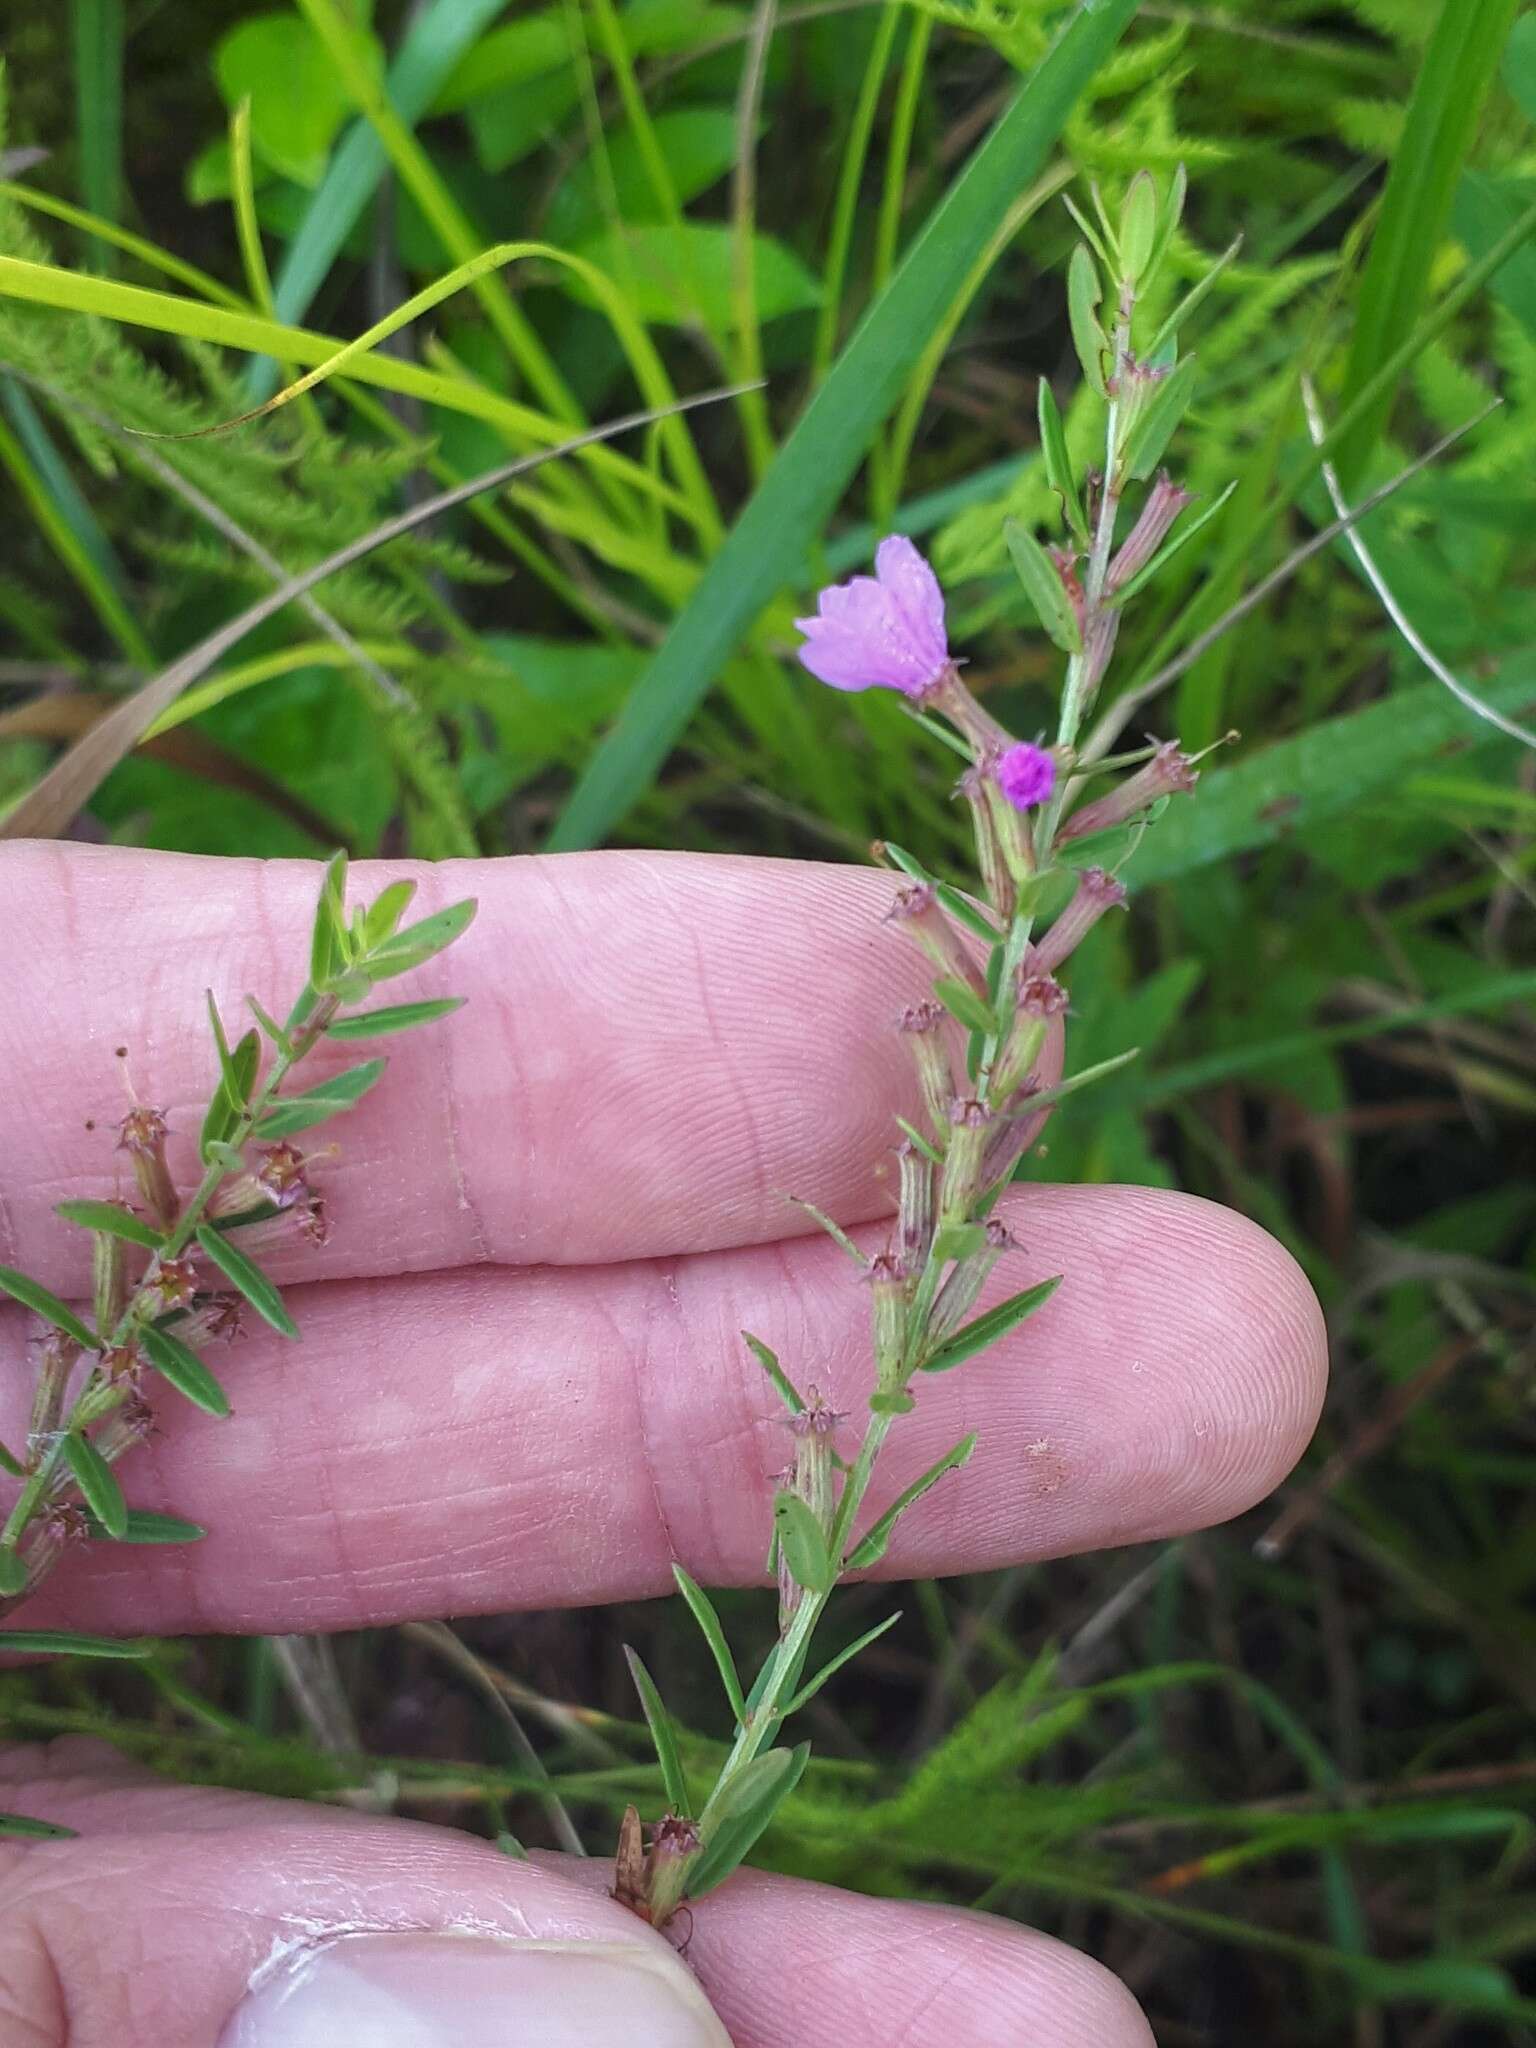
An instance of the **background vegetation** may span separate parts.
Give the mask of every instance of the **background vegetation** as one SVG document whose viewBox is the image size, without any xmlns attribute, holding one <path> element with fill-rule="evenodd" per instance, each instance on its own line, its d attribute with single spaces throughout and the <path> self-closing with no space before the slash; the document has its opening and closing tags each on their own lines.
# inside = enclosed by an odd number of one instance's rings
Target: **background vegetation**
<svg viewBox="0 0 1536 2048">
<path fill-rule="evenodd" d="M 1040 726 L 1059 659 L 1028 616 L 1000 545 L 1001 514 L 1042 512 L 1035 381 L 1055 379 L 1071 437 L 1067 182 L 1189 167 L 1183 273 L 1244 237 L 1198 318 L 1203 381 L 1186 441 L 1198 489 L 1238 491 L 1133 621 L 1119 676 L 1142 681 L 1328 516 L 1298 401 L 1303 371 L 1352 419 L 1339 464 L 1356 496 L 1498 394 L 1506 403 L 1366 524 L 1370 548 L 1435 654 L 1507 715 L 1536 704 L 1536 143 L 1536 21 L 1507 0 L 1106 0 L 1085 13 L 1045 0 L 742 0 L 366 1 L 77 0 L 9 11 L 0 218 L 0 804 L 20 796 L 66 741 L 252 597 L 430 489 L 564 437 L 581 421 L 761 371 L 766 390 L 543 470 L 348 572 L 243 641 L 99 785 L 72 831 L 128 844 L 258 854 L 502 852 L 607 840 L 852 859 L 885 827 L 939 866 L 962 844 L 942 775 L 893 705 L 796 688 L 784 661 L 795 594 L 853 565 L 893 523 L 932 546 L 982 686 L 1018 730 Z M 1052 1175 L 1174 1182 L 1248 1210 L 1295 1250 L 1329 1307 L 1337 1378 L 1310 1467 L 1244 1525 L 1140 1552 L 913 1589 L 907 1620 L 818 1705 L 817 1762 L 765 1847 L 782 1869 L 1015 1912 L 1095 1948 L 1132 1982 L 1165 2042 L 1529 2042 L 1535 2034 L 1536 1434 L 1532 754 L 1464 709 L 1403 642 L 1343 545 L 1325 551 L 1184 673 L 1147 715 L 1195 747 L 1235 726 L 1245 734 L 1147 846 L 1133 917 L 1096 932 L 1075 976 L 1081 1064 L 1135 1041 L 1148 1052 L 1053 1140 Z M 516 1703 L 576 1818 L 598 1839 L 636 1786 L 656 1798 L 618 1641 L 673 1673 L 701 1654 L 670 1608 L 466 1625 L 469 1659 L 433 1630 L 384 1631 L 336 1645 L 184 1643 L 134 1668 L 64 1664 L 0 1679 L 0 1714 L 13 1734 L 96 1728 L 177 1774 L 318 1797 L 360 1787 L 406 1811 L 549 1839 L 504 1710 Z M 496 240 L 534 241 L 306 399 L 219 441 L 123 439 L 122 425 L 185 431 L 229 417 L 382 316 Z M 763 1601 L 724 1603 L 745 1642 L 772 1626 Z M 1069 52 L 1014 100 L 1068 14 Z"/>
</svg>

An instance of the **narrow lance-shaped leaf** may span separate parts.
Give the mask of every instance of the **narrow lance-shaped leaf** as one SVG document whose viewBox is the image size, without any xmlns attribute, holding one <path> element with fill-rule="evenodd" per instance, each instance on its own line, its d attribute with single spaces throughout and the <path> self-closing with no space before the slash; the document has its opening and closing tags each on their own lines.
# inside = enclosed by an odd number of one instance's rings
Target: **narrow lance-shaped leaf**
<svg viewBox="0 0 1536 2048">
<path fill-rule="evenodd" d="M 370 980 L 376 981 L 391 978 L 412 970 L 448 947 L 466 930 L 476 914 L 477 900 L 468 899 L 437 912 L 399 931 L 369 951 L 361 965 Z"/>
<path fill-rule="evenodd" d="M 1011 559 L 1042 627 L 1061 650 L 1073 654 L 1082 652 L 1081 629 L 1058 568 L 1032 533 L 1020 521 L 1005 521 L 1005 538 Z"/>
<path fill-rule="evenodd" d="M 116 1639 L 61 1631 L 17 1629 L 2 1629 L 0 1633 L 0 1652 L 85 1656 L 105 1659 L 140 1660 L 150 1655 L 154 1647 L 153 1642 Z"/>
<path fill-rule="evenodd" d="M 276 1286 L 247 1255 L 238 1248 L 227 1235 L 205 1224 L 197 1229 L 197 1241 L 203 1252 L 269 1325 L 287 1337 L 297 1337 L 298 1331 L 282 1302 Z"/>
<path fill-rule="evenodd" d="M 792 1415 L 802 1412 L 805 1405 L 803 1400 L 784 1371 L 776 1355 L 771 1348 L 747 1331 L 742 1331 L 743 1339 L 773 1384 Z"/>
<path fill-rule="evenodd" d="M 1061 1283 L 1058 1275 L 1016 1294 L 961 1329 L 954 1338 L 923 1364 L 923 1370 L 930 1372 L 948 1371 L 1005 1336 L 1044 1305 Z"/>
<path fill-rule="evenodd" d="M 828 1591 L 836 1579 L 836 1571 L 822 1526 L 806 1502 L 787 1489 L 775 1494 L 773 1510 L 775 1528 L 783 1556 L 796 1583 L 808 1592 L 817 1593 Z"/>
<path fill-rule="evenodd" d="M 1060 498 L 1064 519 L 1079 544 L 1086 546 L 1089 538 L 1086 516 L 1072 471 L 1062 418 L 1049 380 L 1041 377 L 1038 390 L 1038 418 L 1042 455 L 1050 485 Z"/>
<path fill-rule="evenodd" d="M 784 1709 L 785 1717 L 800 1711 L 842 1668 L 892 1628 L 901 1618 L 902 1610 L 897 1610 L 866 1631 L 832 1658 L 795 1696 Z"/>
<path fill-rule="evenodd" d="M 1117 240 L 1125 277 L 1134 284 L 1142 282 L 1146 275 L 1157 239 L 1159 220 L 1159 204 L 1156 186 L 1149 172 L 1141 170 L 1134 175 L 1128 188 L 1121 214 Z"/>
<path fill-rule="evenodd" d="M 670 1716 L 650 1675 L 639 1655 L 632 1647 L 624 1645 L 624 1654 L 647 1720 L 658 1759 L 668 1802 L 674 1811 L 686 1817 L 691 1811 L 687 1786 Z"/>
<path fill-rule="evenodd" d="M 81 1319 L 50 1291 L 24 1274 L 8 1267 L 0 1266 L 0 1289 L 69 1336 L 84 1349 L 96 1348 L 97 1338 Z"/>
<path fill-rule="evenodd" d="M 69 1199 L 55 1205 L 56 1213 L 65 1220 L 92 1231 L 117 1237 L 147 1248 L 156 1249 L 163 1243 L 163 1234 L 144 1220 L 117 1203 L 90 1199 Z"/>
<path fill-rule="evenodd" d="M 891 1534 L 900 1518 L 912 1504 L 949 1472 L 962 1466 L 968 1461 L 978 1441 L 976 1433 L 971 1432 L 916 1480 L 909 1485 L 876 1521 L 848 1556 L 847 1567 L 851 1570 L 862 1570 L 878 1562 L 885 1553 Z"/>
<path fill-rule="evenodd" d="M 203 1540 L 207 1532 L 203 1526 L 177 1516 L 130 1508 L 124 1533 L 116 1538 L 108 1539 L 108 1532 L 99 1524 L 91 1522 L 86 1533 L 94 1539 L 145 1545 L 169 1545 Z"/>
<path fill-rule="evenodd" d="M 200 1154 L 206 1161 L 210 1156 L 210 1146 L 226 1142 L 247 1109 L 260 1062 L 262 1038 L 254 1027 L 247 1031 L 231 1053 L 220 1038 L 221 1078 L 210 1100 L 200 1134 Z"/>
<path fill-rule="evenodd" d="M 1147 399 L 1130 433 L 1123 458 L 1125 473 L 1136 480 L 1148 479 L 1161 459 L 1192 398 L 1197 372 L 1196 359 L 1192 356 L 1185 358 L 1162 378 Z"/>
<path fill-rule="evenodd" d="M 960 1022 L 969 1029 L 990 1034 L 996 1021 L 987 1003 L 967 984 L 955 977 L 945 976 L 935 982 L 933 992 L 938 1001 Z"/>
<path fill-rule="evenodd" d="M 71 1431 L 64 1437 L 64 1455 L 86 1505 L 112 1537 L 119 1537 L 125 1532 L 127 1523 L 127 1506 L 117 1479 L 91 1440 L 79 1431 Z"/>
<path fill-rule="evenodd" d="M 149 1326 L 140 1331 L 140 1341 L 152 1365 L 171 1386 L 202 1410 L 216 1417 L 226 1417 L 230 1411 L 228 1399 L 215 1376 L 198 1355 L 172 1332 Z"/>
<path fill-rule="evenodd" d="M 338 1019 L 327 1027 L 327 1036 L 338 1040 L 349 1041 L 399 1033 L 450 1015 L 464 1005 L 465 997 L 451 997 L 386 1007 Z"/>
<path fill-rule="evenodd" d="M 700 1899 L 730 1876 L 749 1853 L 800 1780 L 809 1757 L 810 1745 L 804 1742 L 792 1750 L 774 1749 L 756 1758 L 728 1781 L 719 1806 L 705 1811 L 701 1824 L 705 1839 L 704 1850 L 688 1876 L 687 1897 Z"/>
<path fill-rule="evenodd" d="M 737 1723 L 745 1722 L 746 1709 L 738 1674 L 716 1610 L 705 1592 L 680 1565 L 673 1564 L 674 1578 L 683 1597 L 689 1606 L 710 1649 Z"/>
<path fill-rule="evenodd" d="M 1228 266 L 1235 258 L 1241 247 L 1241 237 L 1237 237 L 1210 268 L 1168 315 L 1145 352 L 1149 360 L 1157 360 L 1183 324 L 1203 301 Z"/>
<path fill-rule="evenodd" d="M 315 990 L 325 991 L 348 963 L 348 943 L 344 913 L 344 892 L 348 858 L 344 851 L 334 855 L 326 867 L 316 906 L 311 942 L 310 981 Z"/>
<path fill-rule="evenodd" d="M 257 1122 L 256 1135 L 262 1138 L 277 1138 L 311 1128 L 348 1109 L 380 1079 L 387 1064 L 382 1058 L 365 1062 L 331 1077 L 308 1090 L 276 1100 Z"/>
<path fill-rule="evenodd" d="M 12 1813 L 0 1813 L 0 1837 L 24 1839 L 76 1839 L 76 1831 L 65 1826 Z"/>
<path fill-rule="evenodd" d="M 26 1592 L 28 1581 L 27 1568 L 14 1546 L 8 1544 L 0 1547 L 0 1596 L 14 1597 Z"/>
<path fill-rule="evenodd" d="M 371 949 L 394 935 L 401 918 L 416 894 L 417 886 L 415 880 L 405 879 L 388 885 L 364 912 L 362 930 L 365 949 Z"/>
<path fill-rule="evenodd" d="M 1109 353 L 1109 342 L 1099 321 L 1096 309 L 1102 297 L 1102 285 L 1091 254 L 1086 246 L 1080 244 L 1075 247 L 1069 266 L 1068 281 L 1068 304 L 1069 322 L 1075 348 L 1087 383 L 1100 398 L 1106 398 L 1105 364 Z"/>
</svg>

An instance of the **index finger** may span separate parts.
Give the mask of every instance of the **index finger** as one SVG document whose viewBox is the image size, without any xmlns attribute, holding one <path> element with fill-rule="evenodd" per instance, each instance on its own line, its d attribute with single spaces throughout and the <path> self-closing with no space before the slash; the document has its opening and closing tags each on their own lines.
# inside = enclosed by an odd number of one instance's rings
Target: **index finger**
<svg viewBox="0 0 1536 2048">
<path fill-rule="evenodd" d="M 472 894 L 481 908 L 465 939 L 397 986 L 412 997 L 467 994 L 470 1005 L 447 1021 L 383 1044 L 390 1072 L 371 1096 L 322 1134 L 342 1148 L 322 1176 L 338 1227 L 328 1248 L 303 1256 L 306 1279 L 474 1264 L 595 1263 L 768 1241 L 804 1228 L 785 1199 L 792 1192 L 852 1223 L 884 1213 L 890 1201 L 879 1166 L 912 1093 L 908 1058 L 893 1027 L 901 1006 L 927 992 L 925 964 L 880 923 L 896 884 L 875 871 L 786 861 L 656 853 L 595 853 L 438 864 L 357 863 L 348 894 L 354 901 L 407 874 L 419 883 L 413 917 Z M 56 1200 L 132 1185 L 111 1128 L 127 1106 L 122 1070 L 169 1117 L 182 1185 L 215 1071 L 204 992 L 233 1020 L 248 994 L 281 1011 L 303 983 L 320 868 L 312 863 L 226 860 L 59 844 L 0 847 L 0 891 L 12 940 L 0 1001 L 0 1256 L 62 1290 L 83 1286 L 89 1261 L 49 1214 Z M 302 1070 L 305 1086 L 373 1048 L 322 1046 Z"/>
</svg>

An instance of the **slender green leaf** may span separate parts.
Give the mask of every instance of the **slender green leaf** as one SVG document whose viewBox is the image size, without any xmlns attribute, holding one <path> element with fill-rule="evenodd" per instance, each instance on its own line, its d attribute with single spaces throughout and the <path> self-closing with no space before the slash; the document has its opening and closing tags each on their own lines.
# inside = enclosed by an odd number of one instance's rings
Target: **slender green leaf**
<svg viewBox="0 0 1536 2048">
<path fill-rule="evenodd" d="M 836 1579 L 836 1569 L 822 1525 L 805 1501 L 786 1489 L 776 1493 L 773 1505 L 774 1527 L 783 1556 L 796 1583 L 809 1592 L 818 1593 L 828 1591 Z"/>
<path fill-rule="evenodd" d="M 1068 307 L 1070 327 L 1081 367 L 1089 387 L 1102 399 L 1107 396 L 1106 371 L 1111 346 L 1095 311 L 1102 297 L 1102 284 L 1092 256 L 1086 247 L 1080 244 L 1074 249 L 1068 272 Z"/>
<path fill-rule="evenodd" d="M 742 1337 L 776 1388 L 792 1415 L 803 1411 L 805 1404 L 780 1364 L 776 1354 L 767 1345 L 747 1331 L 742 1331 Z"/>
<path fill-rule="evenodd" d="M 0 1265 L 0 1292 L 4 1292 L 62 1331 L 85 1349 L 94 1349 L 97 1343 L 96 1335 L 67 1306 L 42 1285 L 16 1270 Z"/>
<path fill-rule="evenodd" d="M 237 1127 L 249 1104 L 261 1060 L 261 1036 L 256 1028 L 248 1029 L 231 1053 L 224 1041 L 221 1025 L 216 1025 L 221 1071 L 221 1078 L 210 1100 L 200 1134 L 200 1154 L 206 1161 L 211 1157 L 210 1146 L 224 1144 Z M 210 995 L 210 1013 L 217 1018 Z"/>
<path fill-rule="evenodd" d="M 1004 535 L 1011 559 L 1040 624 L 1058 647 L 1071 654 L 1082 651 L 1081 629 L 1059 572 L 1045 549 L 1024 524 L 1011 519 L 1005 522 Z"/>
<path fill-rule="evenodd" d="M 717 1808 L 712 1801 L 700 1824 L 706 1844 L 688 1879 L 688 1898 L 703 1898 L 738 1868 L 801 1779 L 810 1753 L 810 1744 L 804 1743 L 792 1750 L 774 1749 L 754 1759 L 731 1778 Z"/>
<path fill-rule="evenodd" d="M 961 1023 L 969 1029 L 980 1032 L 991 1032 L 995 1025 L 993 1013 L 982 997 L 968 984 L 955 977 L 945 976 L 935 982 L 933 992 L 938 1001 Z"/>
<path fill-rule="evenodd" d="M 1069 113 L 1135 13 L 1136 0 L 1106 0 L 1093 12 L 1081 12 L 1069 23 L 929 218 L 782 447 L 770 470 L 675 621 L 665 641 L 592 760 L 550 838 L 551 847 L 594 845 L 644 793 L 696 707 L 751 625 L 779 591 L 798 577 L 807 536 L 816 533 L 866 454 L 880 425 L 898 402 L 913 363 L 1019 194 L 1039 172 Z"/>
<path fill-rule="evenodd" d="M 288 1338 L 297 1337 L 298 1331 L 282 1302 L 278 1289 L 255 1263 L 222 1232 L 207 1225 L 199 1227 L 196 1233 L 198 1243 L 205 1256 L 215 1265 L 269 1325 Z"/>
<path fill-rule="evenodd" d="M 847 1557 L 847 1569 L 865 1570 L 883 1557 L 896 1524 L 909 1507 L 947 1473 L 964 1465 L 974 1451 L 978 1438 L 972 1431 L 916 1480 L 909 1485 L 876 1521 Z"/>
<path fill-rule="evenodd" d="M 107 1659 L 140 1660 L 150 1655 L 154 1647 L 153 1642 L 109 1638 L 64 1631 L 17 1629 L 0 1629 L 0 1652 L 38 1654 L 75 1655 Z"/>
<path fill-rule="evenodd" d="M 1061 415 L 1049 379 L 1040 377 L 1038 391 L 1038 420 L 1042 454 L 1051 487 L 1059 497 L 1065 522 L 1080 545 L 1086 546 L 1089 539 L 1088 525 L 1069 457 Z"/>
<path fill-rule="evenodd" d="M 739 1724 L 745 1721 L 746 1709 L 738 1674 L 717 1613 L 707 1594 L 680 1565 L 673 1564 L 674 1578 L 711 1651 L 735 1719 Z"/>
<path fill-rule="evenodd" d="M 375 1059 L 343 1071 L 310 1089 L 293 1096 L 279 1097 L 261 1117 L 256 1127 L 256 1135 L 262 1138 L 282 1137 L 310 1128 L 349 1108 L 375 1085 L 385 1070 L 386 1061 Z"/>
<path fill-rule="evenodd" d="M 129 1508 L 125 1532 L 119 1537 L 111 1539 L 102 1524 L 92 1522 L 87 1532 L 96 1540 L 113 1540 L 131 1544 L 150 1545 L 178 1544 L 202 1540 L 208 1533 L 203 1526 L 176 1516 Z"/>
<path fill-rule="evenodd" d="M 0 1545 L 0 1596 L 14 1597 L 26 1592 L 28 1581 L 27 1568 L 12 1544 Z"/>
<path fill-rule="evenodd" d="M 1126 473 L 1137 480 L 1147 479 L 1159 463 L 1191 400 L 1197 375 L 1196 357 L 1188 356 L 1162 377 L 1146 400 L 1128 436 L 1124 457 Z"/>
<path fill-rule="evenodd" d="M 0 1836 L 21 1839 L 77 1839 L 77 1831 L 63 1825 L 46 1822 L 18 1814 L 0 1812 Z"/>
<path fill-rule="evenodd" d="M 639 1655 L 632 1647 L 624 1645 L 624 1654 L 645 1714 L 662 1773 L 663 1782 L 669 1804 L 676 1813 L 686 1817 L 691 1815 L 688 1790 L 671 1718 L 651 1677 Z"/>
<path fill-rule="evenodd" d="M 73 1429 L 65 1435 L 63 1443 L 64 1455 L 86 1505 L 112 1537 L 122 1537 L 127 1525 L 127 1507 L 119 1484 L 111 1469 L 89 1438 Z"/>
<path fill-rule="evenodd" d="M 1437 24 L 1427 44 L 1409 102 L 1401 141 L 1393 155 L 1370 252 L 1359 286 L 1354 327 L 1341 396 L 1344 408 L 1357 400 L 1418 319 L 1461 171 L 1475 138 L 1483 104 L 1494 78 L 1520 0 L 1443 0 Z M 1333 460 L 1347 495 L 1359 480 L 1390 416 L 1399 383 L 1395 377 L 1339 437 Z"/>
<path fill-rule="evenodd" d="M 902 1610 L 897 1610 L 863 1633 L 838 1653 L 797 1693 L 784 1709 L 785 1718 L 800 1711 L 842 1668 L 899 1622 Z"/>
<path fill-rule="evenodd" d="M 66 1220 L 88 1230 L 120 1238 L 147 1248 L 156 1249 L 164 1242 L 163 1233 L 115 1202 L 84 1199 L 69 1199 L 55 1205 L 55 1212 Z"/>
<path fill-rule="evenodd" d="M 362 965 L 370 980 L 376 981 L 394 977 L 412 970 L 445 949 L 461 936 L 473 920 L 477 907 L 476 899 L 468 899 L 437 912 L 397 932 L 369 951 Z"/>
<path fill-rule="evenodd" d="M 347 1041 L 396 1034 L 450 1015 L 464 1005 L 466 998 L 442 998 L 382 1008 L 338 1019 L 327 1028 L 327 1037 Z"/>
<path fill-rule="evenodd" d="M 998 1341 L 1043 1306 L 1061 1283 L 1059 1275 L 1016 1294 L 962 1328 L 955 1337 L 922 1364 L 925 1372 L 949 1371 L 978 1352 Z"/>
<path fill-rule="evenodd" d="M 148 1326 L 140 1332 L 140 1340 L 153 1366 L 169 1384 L 204 1411 L 216 1417 L 226 1417 L 230 1411 L 228 1399 L 215 1376 L 196 1353 L 172 1332 Z"/>
<path fill-rule="evenodd" d="M 1234 260 L 1241 246 L 1241 237 L 1234 240 L 1199 281 L 1179 302 L 1160 327 L 1146 351 L 1146 359 L 1153 362 L 1160 361 L 1164 352 L 1184 323 L 1205 299 L 1230 263 Z"/>
<path fill-rule="evenodd" d="M 403 879 L 388 885 L 365 911 L 363 919 L 364 951 L 369 950 L 393 936 L 405 911 L 415 897 L 418 885 L 413 879 Z"/>
<path fill-rule="evenodd" d="M 1142 170 L 1134 175 L 1127 190 L 1118 227 L 1117 241 L 1125 277 L 1134 284 L 1143 282 L 1152 257 L 1158 234 L 1160 207 L 1157 187 L 1149 172 Z"/>
</svg>

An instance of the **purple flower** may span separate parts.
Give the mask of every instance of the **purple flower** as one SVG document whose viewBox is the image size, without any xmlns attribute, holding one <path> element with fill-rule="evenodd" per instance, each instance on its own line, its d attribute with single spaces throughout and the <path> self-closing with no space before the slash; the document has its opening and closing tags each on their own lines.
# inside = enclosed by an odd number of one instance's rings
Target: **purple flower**
<svg viewBox="0 0 1536 2048">
<path fill-rule="evenodd" d="M 1047 801 L 1055 790 L 1056 764 L 1050 752 L 1032 743 L 1019 742 L 1003 753 L 996 766 L 997 780 L 1005 796 L 1014 807 L 1022 811 Z"/>
<path fill-rule="evenodd" d="M 807 641 L 797 652 L 808 672 L 835 689 L 850 691 L 886 686 L 916 700 L 927 695 L 949 667 L 944 598 L 930 565 L 908 538 L 892 535 L 881 542 L 875 557 L 876 577 L 858 576 L 820 592 L 816 616 L 795 621 Z"/>
</svg>

